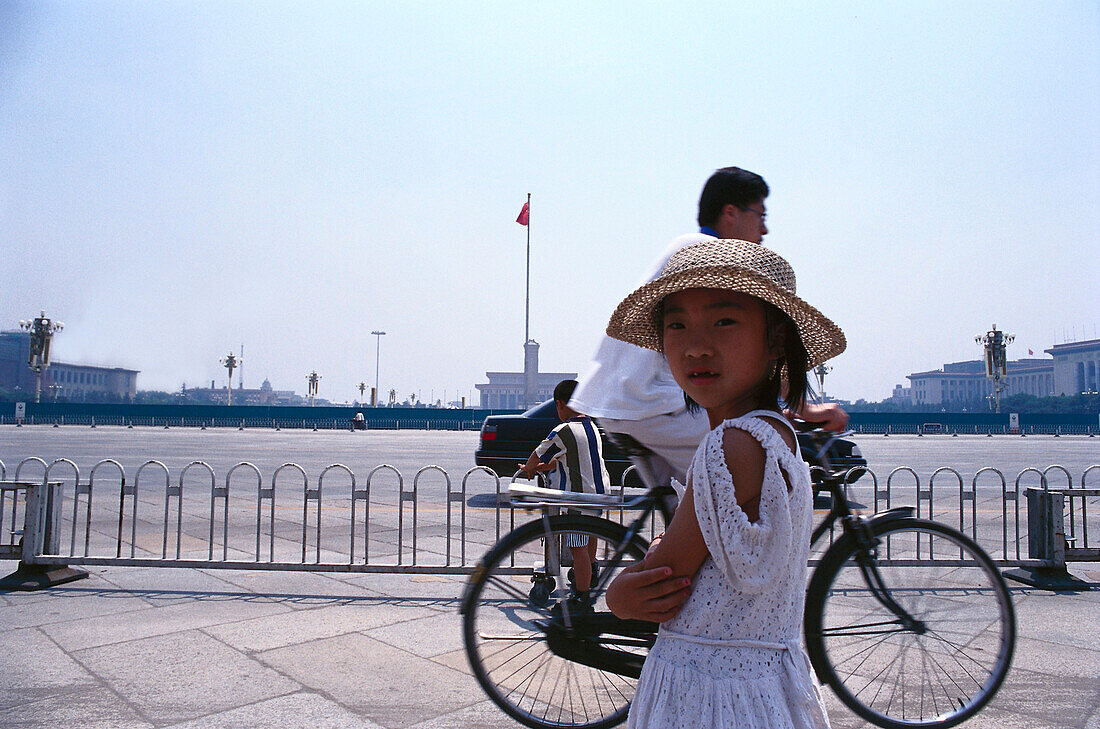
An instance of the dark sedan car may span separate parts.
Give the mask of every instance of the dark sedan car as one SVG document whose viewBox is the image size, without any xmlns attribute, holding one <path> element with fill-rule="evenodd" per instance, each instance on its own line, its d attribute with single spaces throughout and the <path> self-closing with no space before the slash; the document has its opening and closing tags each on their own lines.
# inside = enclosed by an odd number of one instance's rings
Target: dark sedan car
<svg viewBox="0 0 1100 729">
<path fill-rule="evenodd" d="M 518 470 L 519 464 L 525 462 L 539 442 L 560 423 L 553 400 L 548 400 L 519 415 L 499 415 L 486 417 L 481 429 L 480 446 L 475 453 L 475 463 L 489 467 L 502 477 L 509 478 Z M 834 441 L 829 450 L 829 458 L 834 467 L 842 470 L 867 464 L 856 444 L 849 440 L 841 438 Z M 623 471 L 630 466 L 630 460 L 605 436 L 604 443 L 604 458 L 613 483 L 621 483 Z M 818 450 L 811 433 L 799 432 L 798 439 L 804 459 L 813 465 L 812 457 Z M 632 474 L 627 485 L 640 486 L 640 481 L 635 482 Z M 815 484 L 820 482 L 820 474 L 814 473 Z"/>
</svg>

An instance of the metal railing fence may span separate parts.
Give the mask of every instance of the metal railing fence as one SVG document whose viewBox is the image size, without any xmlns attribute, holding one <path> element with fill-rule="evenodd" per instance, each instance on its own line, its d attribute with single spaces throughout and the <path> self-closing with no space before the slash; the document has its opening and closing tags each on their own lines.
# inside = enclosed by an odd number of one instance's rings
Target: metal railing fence
<svg viewBox="0 0 1100 729">
<path fill-rule="evenodd" d="M 278 418 L 205 418 L 191 417 L 115 416 L 70 415 L 48 418 L 31 416 L 22 421 L 27 425 L 62 427 L 63 426 L 112 427 L 201 428 L 272 429 L 353 430 L 355 425 L 350 419 Z M 362 421 L 362 429 L 377 430 L 398 430 L 402 429 L 462 431 L 479 430 L 482 424 L 481 420 L 456 421 L 443 419 L 403 418 Z M 12 417 L 0 416 L 0 425 L 17 423 Z"/>
<path fill-rule="evenodd" d="M 266 476 L 251 462 L 239 462 L 220 475 L 205 461 L 193 460 L 175 474 L 160 460 L 147 460 L 129 473 L 116 459 L 99 460 L 84 472 L 74 461 L 60 457 L 51 463 L 33 457 L 22 460 L 8 479 L 8 468 L 0 461 L 0 559 L 20 558 L 27 564 L 153 566 L 365 572 L 467 573 L 503 533 L 538 515 L 510 505 L 503 479 L 485 467 L 474 467 L 455 479 L 438 465 L 423 466 L 409 479 L 391 464 L 380 464 L 361 477 L 344 464 L 329 464 L 313 477 L 298 463 L 283 463 Z M 851 469 L 847 494 L 854 507 L 869 513 L 899 506 L 914 506 L 915 514 L 954 526 L 981 544 L 1001 567 L 1050 566 L 1050 555 L 1036 557 L 1029 541 L 1029 500 L 1021 496 L 1023 489 L 1055 493 L 1064 499 L 1065 560 L 1100 561 L 1096 535 L 1100 533 L 1100 465 L 1089 466 L 1078 477 L 1057 463 L 1043 469 L 1026 467 L 1012 478 L 989 466 L 968 475 L 944 466 L 923 477 L 910 467 L 897 467 L 882 479 L 870 469 Z M 919 553 L 888 557 L 935 563 L 937 556 Z M 621 523 L 631 517 L 614 508 L 606 516 Z M 50 514 L 30 513 L 30 501 L 52 510 Z M 34 489 L 50 491 L 48 498 L 27 499 Z M 37 533 L 51 523 L 52 542 Z M 20 539 L 33 531 L 34 539 Z"/>
<path fill-rule="evenodd" d="M 855 433 L 866 435 L 907 435 L 949 437 L 961 435 L 968 435 L 1024 437 L 1031 435 L 1047 435 L 1057 437 L 1068 435 L 1095 437 L 1100 433 L 1100 426 L 1094 425 L 1064 424 L 1030 424 L 1022 425 L 1014 432 L 1007 424 L 928 424 L 855 424 L 850 426 Z"/>
</svg>

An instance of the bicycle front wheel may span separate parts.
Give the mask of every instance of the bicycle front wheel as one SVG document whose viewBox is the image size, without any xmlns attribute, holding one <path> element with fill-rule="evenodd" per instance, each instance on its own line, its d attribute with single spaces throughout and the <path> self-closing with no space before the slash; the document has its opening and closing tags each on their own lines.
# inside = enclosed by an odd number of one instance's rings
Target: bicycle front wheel
<svg viewBox="0 0 1100 729">
<path fill-rule="evenodd" d="M 475 677 L 492 700 L 511 717 L 534 729 L 572 727 L 599 729 L 624 722 L 634 691 L 638 671 L 655 635 L 656 625 L 620 620 L 611 615 L 602 596 L 606 586 L 619 570 L 644 557 L 647 543 L 639 537 L 627 541 L 627 528 L 606 520 L 585 516 L 555 516 L 525 524 L 504 537 L 480 562 L 467 587 L 462 606 L 465 647 Z M 591 609 L 577 610 L 576 603 L 568 600 L 570 581 L 567 577 L 573 546 L 593 542 L 598 575 L 589 587 Z M 622 559 L 613 559 L 622 550 Z"/>
<path fill-rule="evenodd" d="M 991 559 L 974 541 L 955 530 L 929 520 L 907 518 L 873 525 L 874 548 L 860 550 L 851 534 L 837 541 L 823 556 L 809 583 L 805 621 L 807 651 L 819 677 L 833 689 L 840 700 L 862 718 L 885 729 L 955 726 L 980 710 L 996 693 L 1009 669 L 1015 641 L 1015 616 L 1008 589 Z"/>
</svg>

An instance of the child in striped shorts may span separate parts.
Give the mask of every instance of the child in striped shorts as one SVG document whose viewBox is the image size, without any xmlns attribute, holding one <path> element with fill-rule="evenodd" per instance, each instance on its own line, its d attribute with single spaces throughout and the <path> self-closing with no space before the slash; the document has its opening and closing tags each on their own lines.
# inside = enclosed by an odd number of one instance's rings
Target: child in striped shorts
<svg viewBox="0 0 1100 729">
<path fill-rule="evenodd" d="M 564 380 L 555 387 L 554 400 L 561 423 L 537 446 L 525 464 L 520 464 L 520 471 L 528 478 L 539 472 L 555 472 L 558 488 L 577 492 L 604 494 L 611 482 L 603 459 L 603 442 L 599 431 L 591 418 L 570 408 L 568 403 L 577 384 L 577 380 Z M 573 554 L 575 585 L 574 600 L 581 605 L 586 605 L 595 563 L 595 539 L 581 534 L 569 533 L 564 541 Z M 570 510 L 571 512 L 584 513 L 590 510 Z"/>
</svg>

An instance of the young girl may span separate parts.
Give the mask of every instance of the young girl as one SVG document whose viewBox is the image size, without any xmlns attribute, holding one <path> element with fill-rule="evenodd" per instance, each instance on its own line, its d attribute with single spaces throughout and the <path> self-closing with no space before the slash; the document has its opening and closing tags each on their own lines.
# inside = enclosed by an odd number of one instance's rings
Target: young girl
<svg viewBox="0 0 1100 729">
<path fill-rule="evenodd" d="M 672 619 L 664 623 L 643 668 L 629 716 L 629 728 L 829 727 L 824 707 L 800 641 L 812 515 L 812 492 L 808 468 L 799 456 L 795 433 L 780 412 L 779 400 L 797 410 L 808 390 L 807 371 L 846 348 L 844 335 L 835 324 L 795 295 L 795 275 L 785 260 L 758 244 L 729 240 L 713 240 L 686 247 L 669 259 L 661 276 L 632 293 L 618 307 L 607 328 L 609 336 L 663 352 L 688 401 L 705 407 L 712 429 L 698 449 L 688 472 L 687 490 L 667 531 L 646 557 L 645 568 L 668 566 L 673 574 L 693 583 L 691 595 Z M 624 612 L 613 583 L 607 602 L 616 612 Z"/>
</svg>

